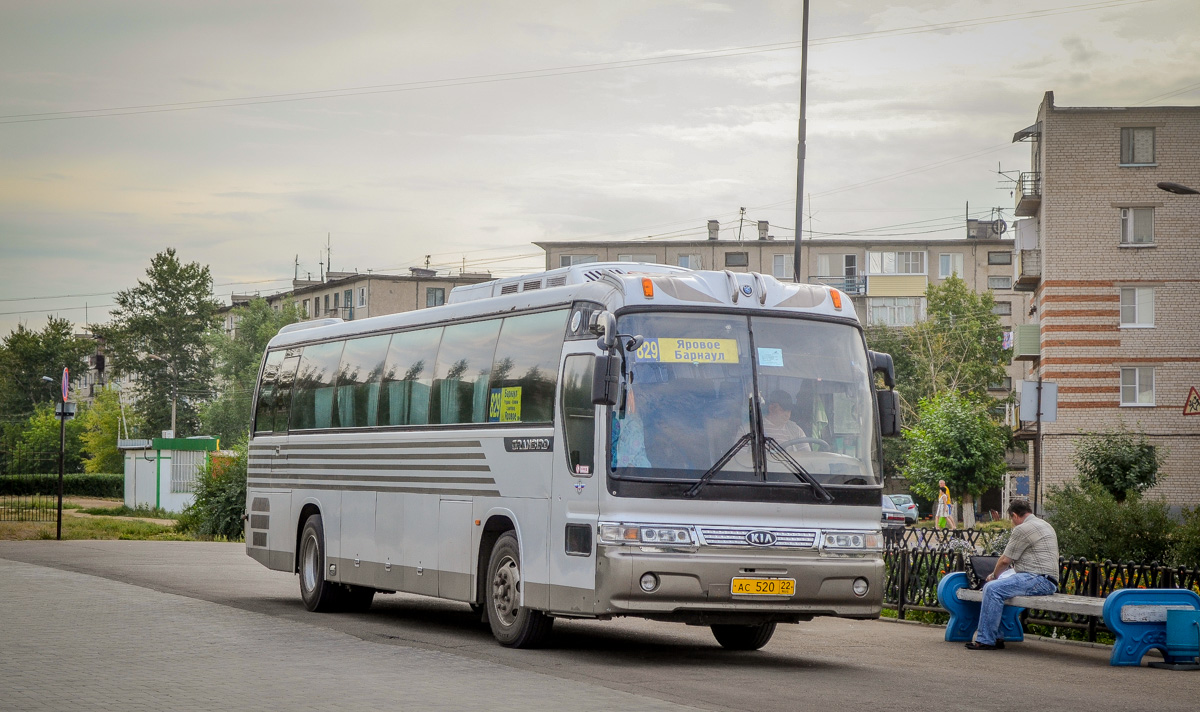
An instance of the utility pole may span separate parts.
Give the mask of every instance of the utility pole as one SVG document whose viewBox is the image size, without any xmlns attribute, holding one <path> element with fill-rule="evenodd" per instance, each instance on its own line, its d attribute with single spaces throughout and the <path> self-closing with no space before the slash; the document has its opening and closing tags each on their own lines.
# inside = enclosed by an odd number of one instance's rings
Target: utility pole
<svg viewBox="0 0 1200 712">
<path fill-rule="evenodd" d="M 745 207 L 740 207 L 739 228 L 737 240 L 740 242 L 742 241 L 742 232 L 744 220 L 746 209 Z"/>
<path fill-rule="evenodd" d="M 1039 372 L 1037 387 L 1036 428 L 1034 455 L 1035 456 L 1033 478 L 1031 489 L 1031 503 L 1034 513 L 1038 513 L 1038 488 L 1040 479 L 1042 452 L 1042 434 L 1041 430 L 1042 420 L 1042 401 L 1043 379 Z"/>
<path fill-rule="evenodd" d="M 802 281 L 801 262 L 801 247 L 803 212 L 803 199 L 804 171 L 806 148 L 806 100 L 809 0 L 803 0 L 802 17 L 802 36 L 800 110 L 798 129 L 798 166 L 796 196 L 794 262 L 794 281 L 798 283 Z"/>
</svg>

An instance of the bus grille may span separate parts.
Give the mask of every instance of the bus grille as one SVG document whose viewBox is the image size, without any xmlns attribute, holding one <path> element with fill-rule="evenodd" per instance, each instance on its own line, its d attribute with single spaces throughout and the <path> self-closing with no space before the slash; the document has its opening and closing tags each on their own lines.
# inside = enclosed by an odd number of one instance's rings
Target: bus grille
<svg viewBox="0 0 1200 712">
<path fill-rule="evenodd" d="M 775 543 L 765 547 L 753 547 L 746 538 L 749 533 L 760 529 L 745 527 L 726 528 L 710 527 L 700 527 L 700 533 L 704 544 L 709 546 L 728 547 L 763 548 L 812 548 L 816 541 L 816 530 L 766 529 L 760 531 L 770 531 L 776 538 Z"/>
</svg>

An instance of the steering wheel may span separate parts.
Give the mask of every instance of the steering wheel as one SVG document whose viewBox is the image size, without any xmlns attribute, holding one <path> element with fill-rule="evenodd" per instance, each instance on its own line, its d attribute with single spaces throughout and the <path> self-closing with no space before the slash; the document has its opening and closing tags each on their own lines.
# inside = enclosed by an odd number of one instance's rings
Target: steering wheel
<svg viewBox="0 0 1200 712">
<path fill-rule="evenodd" d="M 823 450 L 828 451 L 832 449 L 826 441 L 816 438 L 806 437 L 792 439 L 779 443 L 779 446 L 785 449 L 798 445 L 805 444 L 813 444 L 820 445 Z"/>
</svg>

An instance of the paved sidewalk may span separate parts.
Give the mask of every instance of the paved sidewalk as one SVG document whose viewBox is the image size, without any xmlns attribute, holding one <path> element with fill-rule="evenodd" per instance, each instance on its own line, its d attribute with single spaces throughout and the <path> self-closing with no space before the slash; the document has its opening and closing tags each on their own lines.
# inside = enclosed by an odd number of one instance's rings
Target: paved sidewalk
<svg viewBox="0 0 1200 712">
<path fill-rule="evenodd" d="M 82 574 L 0 559 L 0 708 L 7 710 L 154 710 L 386 710 L 676 710 L 691 709 L 644 696 L 437 651 L 369 642 L 340 632 Z"/>
</svg>

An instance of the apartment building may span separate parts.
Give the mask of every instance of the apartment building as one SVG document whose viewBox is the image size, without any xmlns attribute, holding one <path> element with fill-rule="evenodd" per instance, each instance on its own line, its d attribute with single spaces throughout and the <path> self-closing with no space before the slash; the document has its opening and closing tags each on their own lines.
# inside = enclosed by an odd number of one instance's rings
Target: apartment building
<svg viewBox="0 0 1200 712">
<path fill-rule="evenodd" d="M 429 269 L 410 268 L 410 275 L 363 274 L 355 272 L 327 272 L 324 281 L 294 280 L 292 291 L 265 297 L 273 309 L 289 302 L 296 304 L 302 317 L 308 319 L 335 317 L 352 320 L 437 306 L 444 303 L 451 289 L 459 285 L 472 284 L 492 280 L 490 273 L 464 273 L 445 275 Z"/>
<path fill-rule="evenodd" d="M 820 238 L 801 241 L 801 262 L 804 282 L 830 284 L 851 296 L 862 322 L 898 326 L 910 325 L 925 317 L 925 291 L 930 284 L 938 284 L 955 273 L 974 291 L 992 290 L 1002 323 L 1010 329 L 1025 322 L 1029 295 L 1013 291 L 1013 239 L 1006 236 L 1001 222 L 968 220 L 961 236 L 947 239 L 842 239 Z M 644 262 L 676 265 L 690 268 L 761 272 L 789 282 L 793 277 L 794 241 L 768 239 L 764 225 L 759 231 L 759 239 L 739 241 L 717 239 L 718 229 L 710 224 L 709 239 L 654 242 L 608 241 L 535 242 L 546 254 L 546 269 L 590 262 Z"/>
<path fill-rule="evenodd" d="M 1031 294 L 1035 322 L 1017 329 L 1014 359 L 1025 381 L 1041 379 L 1058 384 L 1057 421 L 1042 424 L 1040 481 L 1033 482 L 1040 503 L 1048 487 L 1074 478 L 1073 454 L 1076 442 L 1087 434 L 1128 428 L 1146 433 L 1155 446 L 1167 449 L 1164 477 L 1152 491 L 1173 506 L 1195 506 L 1200 500 L 1200 415 L 1185 415 L 1190 388 L 1200 386 L 1200 328 L 1197 324 L 1200 298 L 1200 195 L 1177 195 L 1157 188 L 1160 181 L 1200 188 L 1200 107 L 1056 108 L 1052 91 L 1045 93 L 1034 123 L 1013 137 L 1031 145 L 1030 171 L 1022 173 L 1015 192 L 1016 215 L 1027 218 L 1017 223 L 1014 251 L 1014 287 Z M 1029 427 L 1025 437 L 1037 438 Z"/>
</svg>

